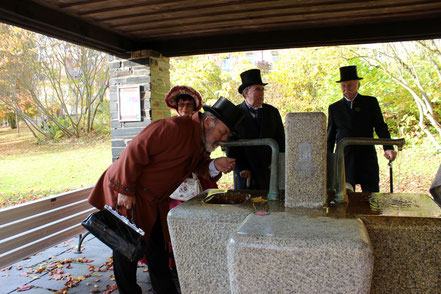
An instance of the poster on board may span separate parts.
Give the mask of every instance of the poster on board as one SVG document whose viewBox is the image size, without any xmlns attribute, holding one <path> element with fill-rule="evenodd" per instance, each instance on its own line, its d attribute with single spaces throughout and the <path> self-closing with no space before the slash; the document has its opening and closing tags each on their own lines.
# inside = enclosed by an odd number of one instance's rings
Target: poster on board
<svg viewBox="0 0 441 294">
<path fill-rule="evenodd" d="M 140 90 L 140 86 L 139 85 L 135 86 L 118 87 L 118 115 L 119 121 L 125 121 L 123 122 L 132 121 L 141 121 L 141 107 Z"/>
</svg>

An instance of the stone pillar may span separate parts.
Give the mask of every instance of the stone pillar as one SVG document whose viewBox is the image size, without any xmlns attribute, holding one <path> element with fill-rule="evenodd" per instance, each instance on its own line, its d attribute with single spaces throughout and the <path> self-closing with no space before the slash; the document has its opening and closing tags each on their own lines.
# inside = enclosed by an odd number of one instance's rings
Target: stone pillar
<svg viewBox="0 0 441 294">
<path fill-rule="evenodd" d="M 311 113 L 289 113 L 286 118 L 286 142 L 285 165 L 285 206 L 290 207 L 304 206 L 307 207 L 314 207 L 323 205 L 326 194 L 326 154 L 327 150 L 326 143 L 326 117 L 324 113 L 319 112 Z"/>
<path fill-rule="evenodd" d="M 149 50 L 143 50 L 132 53 L 132 57 L 128 60 L 118 58 L 113 56 L 109 58 L 110 79 L 109 83 L 111 123 L 112 161 L 116 160 L 129 142 L 143 129 L 152 122 L 170 116 L 170 110 L 165 106 L 164 98 L 170 87 L 169 58 L 163 56 L 159 53 Z M 140 85 L 141 87 L 141 121 L 135 122 L 120 122 L 118 119 L 118 96 L 117 91 L 118 87 Z"/>
</svg>

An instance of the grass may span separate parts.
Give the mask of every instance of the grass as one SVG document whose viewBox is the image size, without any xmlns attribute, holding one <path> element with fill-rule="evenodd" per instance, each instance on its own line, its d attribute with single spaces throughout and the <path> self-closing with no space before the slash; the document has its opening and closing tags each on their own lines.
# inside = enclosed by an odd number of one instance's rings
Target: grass
<svg viewBox="0 0 441 294">
<path fill-rule="evenodd" d="M 63 192 L 94 185 L 102 173 L 111 163 L 111 148 L 110 139 L 103 140 L 91 137 L 82 141 L 75 140 L 54 144 L 36 144 L 35 139 L 27 129 L 21 128 L 19 133 L 8 128 L 0 128 L 0 207 L 5 207 Z M 428 194 L 431 183 L 441 162 L 441 154 L 434 153 L 432 148 L 428 143 L 415 146 L 407 146 L 399 155 L 393 165 L 394 173 L 394 192 L 403 192 Z M 380 170 L 380 191 L 389 192 L 389 168 L 380 146 L 378 151 Z M 218 183 L 220 189 L 233 189 L 233 174 L 231 173 L 222 176 Z M 212 154 L 212 159 L 226 154 L 218 147 Z"/>
<path fill-rule="evenodd" d="M 402 152 L 399 152 L 396 160 L 392 163 L 393 169 L 394 192 L 418 193 L 429 194 L 429 189 L 437 171 L 441 163 L 441 154 L 434 152 L 433 147 L 426 142 L 419 145 L 409 146 L 405 146 Z M 380 146 L 377 150 L 379 160 L 380 172 L 380 191 L 385 192 L 389 192 L 389 170 L 388 161 L 384 158 L 382 149 Z"/>
<path fill-rule="evenodd" d="M 0 207 L 8 206 L 88 186 L 94 185 L 102 173 L 111 164 L 111 153 L 110 140 L 101 140 L 85 142 L 72 141 L 55 144 L 36 144 L 35 139 L 27 129 L 21 128 L 19 134 L 8 128 L 0 128 Z"/>
</svg>

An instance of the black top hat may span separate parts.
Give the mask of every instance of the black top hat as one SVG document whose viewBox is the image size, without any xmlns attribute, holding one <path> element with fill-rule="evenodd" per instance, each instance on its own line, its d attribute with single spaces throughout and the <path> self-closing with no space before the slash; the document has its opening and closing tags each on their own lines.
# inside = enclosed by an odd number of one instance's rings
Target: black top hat
<svg viewBox="0 0 441 294">
<path fill-rule="evenodd" d="M 239 86 L 238 91 L 241 94 L 246 87 L 253 85 L 267 85 L 267 83 L 263 83 L 261 77 L 260 70 L 258 69 L 252 69 L 241 73 L 240 76 L 242 81 L 242 85 Z"/>
<path fill-rule="evenodd" d="M 212 113 L 213 114 L 230 128 L 231 132 L 235 132 L 237 126 L 245 115 L 240 108 L 236 106 L 231 102 L 227 99 L 221 96 L 216 103 L 212 107 L 205 105 L 203 106 L 204 110 Z"/>
<path fill-rule="evenodd" d="M 360 80 L 364 78 L 358 77 L 357 73 L 357 69 L 356 66 L 346 66 L 344 67 L 340 67 L 340 77 L 341 77 L 339 81 L 335 81 L 338 83 L 351 80 Z"/>
</svg>

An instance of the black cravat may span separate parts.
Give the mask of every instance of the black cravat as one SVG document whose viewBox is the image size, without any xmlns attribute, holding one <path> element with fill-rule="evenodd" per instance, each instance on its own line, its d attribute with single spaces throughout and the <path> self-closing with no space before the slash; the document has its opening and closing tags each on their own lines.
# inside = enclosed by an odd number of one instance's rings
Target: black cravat
<svg viewBox="0 0 441 294">
<path fill-rule="evenodd" d="M 263 108 L 258 108 L 257 111 L 256 115 L 256 119 L 261 121 L 263 118 Z"/>
<path fill-rule="evenodd" d="M 258 108 L 257 110 L 253 108 L 249 107 L 250 112 L 254 114 L 254 118 L 258 128 L 260 130 L 262 122 L 263 116 L 263 108 Z"/>
</svg>

